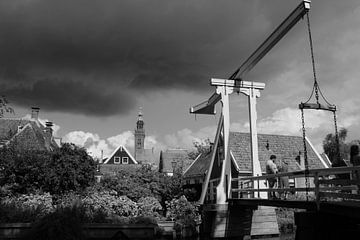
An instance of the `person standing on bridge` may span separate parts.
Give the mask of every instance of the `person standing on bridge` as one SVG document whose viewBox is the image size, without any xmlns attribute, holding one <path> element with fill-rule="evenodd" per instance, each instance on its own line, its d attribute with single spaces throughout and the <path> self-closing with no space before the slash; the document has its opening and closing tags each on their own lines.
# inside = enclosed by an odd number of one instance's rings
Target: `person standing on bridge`
<svg viewBox="0 0 360 240">
<path fill-rule="evenodd" d="M 357 144 L 355 144 L 350 147 L 350 162 L 352 165 L 353 166 L 360 166 L 360 162 L 359 147 Z M 360 179 L 360 172 L 358 171 L 354 171 L 352 175 L 352 179 L 355 180 L 359 181 Z M 358 187 L 357 193 L 359 194 L 360 190 L 360 185 L 357 185 Z"/>
<path fill-rule="evenodd" d="M 289 177 L 287 176 L 281 176 L 279 179 L 279 188 L 289 188 Z M 280 162 L 280 165 L 278 169 L 279 173 L 284 173 L 288 172 L 288 164 L 283 158 Z M 280 197 L 285 200 L 286 200 L 288 192 L 286 191 L 280 193 Z"/>
<path fill-rule="evenodd" d="M 274 161 L 276 160 L 276 156 L 275 155 L 271 155 L 269 160 L 266 163 L 266 174 L 274 174 L 278 173 L 278 170 L 276 165 Z M 267 180 L 269 185 L 269 189 L 275 188 L 274 187 L 277 182 L 277 179 L 274 177 L 269 177 L 271 178 L 267 178 Z M 275 192 L 271 191 L 269 193 L 269 199 L 272 199 L 277 198 Z"/>
</svg>

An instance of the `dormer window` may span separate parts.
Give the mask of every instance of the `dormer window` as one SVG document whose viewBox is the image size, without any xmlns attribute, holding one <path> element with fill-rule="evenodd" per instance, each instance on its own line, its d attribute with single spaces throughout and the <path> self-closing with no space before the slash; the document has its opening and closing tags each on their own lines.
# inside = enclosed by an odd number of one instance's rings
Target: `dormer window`
<svg viewBox="0 0 360 240">
<path fill-rule="evenodd" d="M 118 157 L 115 156 L 114 159 L 114 163 L 116 164 L 120 164 L 120 159 L 122 158 Z"/>
<path fill-rule="evenodd" d="M 128 161 L 128 157 L 122 157 L 122 164 L 128 164 L 129 162 Z"/>
</svg>

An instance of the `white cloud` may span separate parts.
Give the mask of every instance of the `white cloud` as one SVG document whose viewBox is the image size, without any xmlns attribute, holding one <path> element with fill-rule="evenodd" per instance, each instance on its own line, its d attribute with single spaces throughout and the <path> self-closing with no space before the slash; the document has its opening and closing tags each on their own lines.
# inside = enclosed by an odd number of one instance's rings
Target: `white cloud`
<svg viewBox="0 0 360 240">
<path fill-rule="evenodd" d="M 82 147 L 86 148 L 89 154 L 95 158 L 108 157 L 118 146 L 123 145 L 132 153 L 134 152 L 134 133 L 130 131 L 126 131 L 120 134 L 105 139 L 101 139 L 99 135 L 95 133 L 86 132 L 80 131 L 74 131 L 70 132 L 63 137 L 63 142 L 70 142 Z M 156 136 L 146 136 L 145 141 L 145 149 L 154 148 L 156 152 L 162 149 L 166 148 L 165 145 L 158 141 Z"/>
<path fill-rule="evenodd" d="M 177 132 L 173 134 L 169 134 L 164 137 L 165 141 L 165 145 L 169 147 L 170 148 L 179 148 L 190 149 L 194 147 L 193 144 L 195 142 L 202 142 L 209 138 L 212 142 L 214 138 L 216 133 L 216 126 L 209 126 L 203 128 L 196 132 L 194 132 L 191 130 L 186 128 L 178 131 Z"/>
<path fill-rule="evenodd" d="M 82 147 L 87 147 L 95 143 L 100 141 L 100 138 L 98 134 L 94 134 L 89 132 L 77 131 L 72 131 L 64 136 L 62 140 L 64 141 L 62 142 L 70 142 Z"/>
</svg>

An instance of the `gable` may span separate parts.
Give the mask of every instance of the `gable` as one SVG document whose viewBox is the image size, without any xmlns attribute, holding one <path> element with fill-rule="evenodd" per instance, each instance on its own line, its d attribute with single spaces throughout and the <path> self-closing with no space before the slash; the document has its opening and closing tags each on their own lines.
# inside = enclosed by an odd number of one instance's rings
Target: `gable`
<svg viewBox="0 0 360 240">
<path fill-rule="evenodd" d="M 127 150 L 124 146 L 120 145 L 111 155 L 104 163 L 105 164 L 125 164 L 137 164 L 137 162 L 133 157 Z"/>
</svg>

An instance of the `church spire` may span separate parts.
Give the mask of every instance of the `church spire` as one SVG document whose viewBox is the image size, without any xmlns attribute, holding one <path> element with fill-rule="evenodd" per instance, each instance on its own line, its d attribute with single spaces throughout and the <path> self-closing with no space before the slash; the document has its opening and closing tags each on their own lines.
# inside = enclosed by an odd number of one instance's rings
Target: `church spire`
<svg viewBox="0 0 360 240">
<path fill-rule="evenodd" d="M 137 159 L 137 155 L 142 152 L 143 152 L 144 148 L 145 133 L 143 115 L 141 106 L 139 109 L 137 123 L 136 121 L 135 137 L 135 159 Z"/>
<path fill-rule="evenodd" d="M 139 108 L 138 116 L 137 125 L 136 123 L 137 127 L 136 129 L 139 130 L 143 129 L 144 123 L 143 118 L 142 107 Z"/>
</svg>

